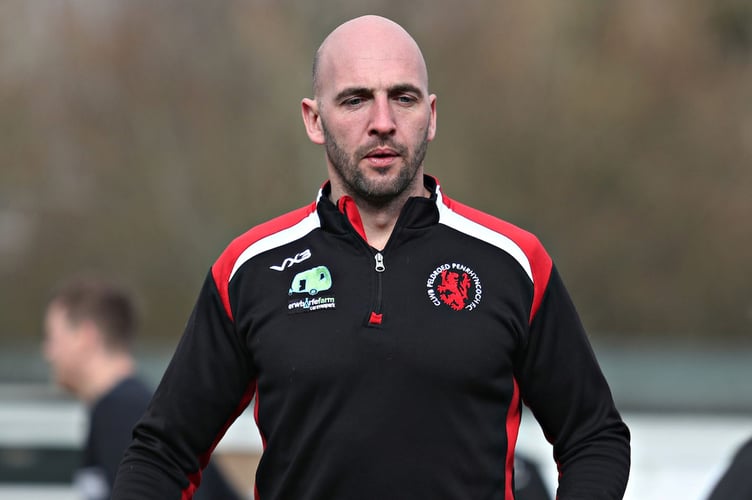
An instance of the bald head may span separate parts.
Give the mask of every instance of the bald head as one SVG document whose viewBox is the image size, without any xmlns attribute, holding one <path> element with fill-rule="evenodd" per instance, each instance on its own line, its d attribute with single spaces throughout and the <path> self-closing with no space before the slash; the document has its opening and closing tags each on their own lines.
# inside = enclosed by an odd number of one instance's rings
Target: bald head
<svg viewBox="0 0 752 500">
<path fill-rule="evenodd" d="M 368 15 L 353 19 L 342 24 L 328 35 L 315 54 L 313 66 L 313 87 L 314 97 L 318 97 L 324 86 L 335 76 L 340 75 L 342 68 L 352 68 L 352 62 L 366 63 L 377 69 L 379 63 L 390 60 L 400 60 L 407 66 L 417 72 L 425 90 L 427 90 L 428 78 L 425 61 L 418 45 L 408 32 L 398 24 L 386 18 L 373 15 Z"/>
<path fill-rule="evenodd" d="M 426 64 L 417 43 L 402 27 L 390 20 L 376 16 L 364 16 L 347 22 L 335 29 L 323 42 L 317 53 L 314 64 L 314 97 L 301 100 L 301 113 L 309 139 L 315 144 L 324 145 L 333 201 L 349 194 L 360 206 L 367 206 L 379 211 L 380 227 L 389 226 L 382 221 L 395 214 L 410 196 L 424 196 L 423 162 L 429 142 L 434 139 L 436 128 L 436 96 L 429 93 Z"/>
</svg>

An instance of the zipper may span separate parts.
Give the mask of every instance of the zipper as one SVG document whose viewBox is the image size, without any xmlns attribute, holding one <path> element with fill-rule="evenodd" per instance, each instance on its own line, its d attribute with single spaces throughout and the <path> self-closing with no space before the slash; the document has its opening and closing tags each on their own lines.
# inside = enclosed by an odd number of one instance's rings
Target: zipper
<svg viewBox="0 0 752 500">
<path fill-rule="evenodd" d="M 380 326 L 382 323 L 382 273 L 386 270 L 383 254 L 369 245 L 367 239 L 360 214 L 354 201 L 349 196 L 343 196 L 338 200 L 337 205 L 339 211 L 343 214 L 357 234 L 362 243 L 370 252 L 374 252 L 375 267 L 374 268 L 377 274 L 376 285 L 376 299 L 367 322 L 367 326 Z M 352 206 L 353 210 L 348 212 L 348 206 Z"/>
<path fill-rule="evenodd" d="M 381 311 L 382 303 L 382 275 L 386 268 L 384 264 L 384 258 L 382 252 L 377 252 L 374 256 L 375 262 L 375 266 L 374 268 L 377 274 L 377 291 L 375 304 L 369 318 L 368 324 L 371 326 L 381 325 L 383 318 Z"/>
<path fill-rule="evenodd" d="M 375 257 L 375 270 L 380 273 L 385 271 L 384 260 L 383 254 L 381 252 L 377 252 L 374 257 Z"/>
</svg>

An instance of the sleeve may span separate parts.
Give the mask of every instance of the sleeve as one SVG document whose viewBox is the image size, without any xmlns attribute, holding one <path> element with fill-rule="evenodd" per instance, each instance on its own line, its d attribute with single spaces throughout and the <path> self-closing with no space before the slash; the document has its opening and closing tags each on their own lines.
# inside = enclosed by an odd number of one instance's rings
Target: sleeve
<svg viewBox="0 0 752 500">
<path fill-rule="evenodd" d="M 515 373 L 523 400 L 530 409 L 541 426 L 547 439 L 551 442 L 559 471 L 558 500 L 590 498 L 607 499 L 622 499 L 626 487 L 630 466 L 630 435 L 615 406 L 610 390 L 598 364 L 578 315 L 557 271 L 554 267 L 545 286 L 540 305 L 531 320 L 528 339 L 517 362 Z"/>
<path fill-rule="evenodd" d="M 213 275 L 209 273 L 175 353 L 144 415 L 134 429 L 133 439 L 120 464 L 112 495 L 112 500 L 175 500 L 191 498 L 201 480 L 201 471 L 207 464 L 214 448 L 232 422 L 248 405 L 255 390 L 255 373 L 249 353 L 242 338 L 238 335 L 220 296 Z"/>
</svg>

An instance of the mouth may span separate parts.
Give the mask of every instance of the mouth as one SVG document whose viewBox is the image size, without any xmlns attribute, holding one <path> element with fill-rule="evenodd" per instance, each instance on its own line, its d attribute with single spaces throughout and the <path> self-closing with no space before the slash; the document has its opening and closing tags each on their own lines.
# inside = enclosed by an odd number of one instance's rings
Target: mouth
<svg viewBox="0 0 752 500">
<path fill-rule="evenodd" d="M 367 153 L 364 158 L 373 166 L 378 167 L 382 167 L 390 165 L 394 162 L 394 160 L 400 157 L 399 153 L 393 149 L 389 148 L 376 148 Z"/>
</svg>

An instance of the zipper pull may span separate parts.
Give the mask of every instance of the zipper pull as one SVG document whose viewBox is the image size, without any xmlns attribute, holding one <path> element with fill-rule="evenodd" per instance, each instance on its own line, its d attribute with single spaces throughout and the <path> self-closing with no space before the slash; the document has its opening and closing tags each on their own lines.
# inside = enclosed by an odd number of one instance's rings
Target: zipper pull
<svg viewBox="0 0 752 500">
<path fill-rule="evenodd" d="M 377 272 L 381 272 L 385 271 L 384 260 L 383 255 L 379 252 L 375 254 L 375 260 L 376 262 L 375 269 Z"/>
</svg>

